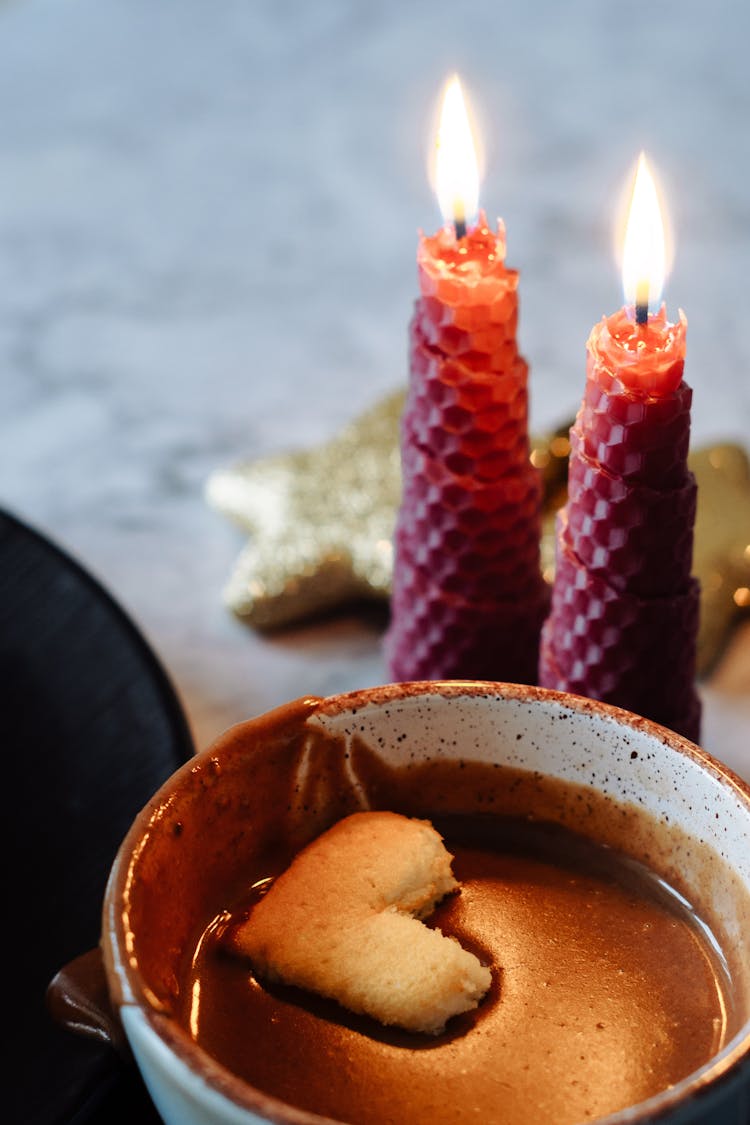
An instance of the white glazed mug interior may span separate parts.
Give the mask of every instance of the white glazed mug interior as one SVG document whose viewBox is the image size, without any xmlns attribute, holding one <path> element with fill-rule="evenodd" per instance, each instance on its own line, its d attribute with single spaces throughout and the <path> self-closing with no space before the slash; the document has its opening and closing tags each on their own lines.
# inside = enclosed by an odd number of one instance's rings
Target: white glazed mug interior
<svg viewBox="0 0 750 1125">
<path fill-rule="evenodd" d="M 388 766 L 441 759 L 496 763 L 593 789 L 600 797 L 590 825 L 580 808 L 545 808 L 542 814 L 624 849 L 674 882 L 718 921 L 722 946 L 732 954 L 733 984 L 744 1007 L 744 1025 L 713 1059 L 684 1081 L 645 1102 L 597 1120 L 596 1124 L 747 1125 L 750 1089 L 750 790 L 738 778 L 691 743 L 649 722 L 600 703 L 535 688 L 504 684 L 431 683 L 388 686 L 320 700 L 308 699 L 236 727 L 171 778 L 142 812 L 124 841 L 112 871 L 105 903 L 102 943 L 110 990 L 135 1056 L 156 1105 L 167 1125 L 246 1125 L 264 1120 L 308 1125 L 325 1120 L 254 1089 L 209 1057 L 175 1022 L 162 998 L 171 967 L 154 950 L 155 942 L 180 946 L 191 920 L 174 907 L 187 878 L 196 901 L 211 887 L 212 869 L 233 860 L 211 845 L 223 816 L 244 815 L 264 821 L 258 838 L 273 830 L 273 797 L 254 781 L 283 757 L 284 732 L 292 719 L 312 735 L 309 748 L 302 743 L 295 760 L 298 806 L 292 810 L 292 832 L 301 846 L 341 814 L 327 788 L 325 768 L 316 762 L 322 732 L 349 760 L 347 746 L 364 745 Z M 656 829 L 655 834 L 621 836 L 615 809 L 634 806 Z M 240 776 L 248 779 L 241 809 L 233 809 L 222 788 Z M 181 848 L 187 849 L 194 815 L 197 832 L 190 869 L 180 870 Z M 367 791 L 351 776 L 351 789 L 367 808 Z M 153 884 L 141 902 L 139 885 Z M 610 804 L 614 815 L 601 817 Z"/>
</svg>

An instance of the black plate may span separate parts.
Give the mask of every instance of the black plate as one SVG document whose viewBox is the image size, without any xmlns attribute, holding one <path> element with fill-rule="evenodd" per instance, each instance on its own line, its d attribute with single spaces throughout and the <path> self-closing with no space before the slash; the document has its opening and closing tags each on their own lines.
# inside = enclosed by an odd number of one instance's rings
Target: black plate
<svg viewBox="0 0 750 1125">
<path fill-rule="evenodd" d="M 160 784 L 194 752 L 187 723 L 166 673 L 132 622 L 100 585 L 66 554 L 11 515 L 0 512 L 0 728 L 2 736 L 4 819 L 7 823 L 4 901 L 6 964 L 4 968 L 5 1082 L 10 1088 L 11 1120 L 33 1125 L 128 1120 L 145 1124 L 157 1119 L 132 1066 L 123 1066 L 110 1049 L 55 1027 L 45 1008 L 45 990 L 54 973 L 75 956 L 98 944 L 101 906 L 108 872 L 118 847 L 133 818 Z"/>
</svg>

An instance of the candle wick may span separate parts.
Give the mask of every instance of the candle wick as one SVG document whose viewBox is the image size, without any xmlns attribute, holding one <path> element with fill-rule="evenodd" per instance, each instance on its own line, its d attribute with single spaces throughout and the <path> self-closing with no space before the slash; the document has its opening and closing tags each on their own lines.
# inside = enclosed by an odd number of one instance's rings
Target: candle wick
<svg viewBox="0 0 750 1125">
<path fill-rule="evenodd" d="M 456 240 L 459 241 L 467 235 L 467 226 L 464 218 L 455 218 L 454 225 Z"/>
<path fill-rule="evenodd" d="M 635 307 L 635 316 L 636 324 L 640 326 L 646 325 L 648 321 L 648 301 L 644 302 L 638 301 Z"/>
</svg>

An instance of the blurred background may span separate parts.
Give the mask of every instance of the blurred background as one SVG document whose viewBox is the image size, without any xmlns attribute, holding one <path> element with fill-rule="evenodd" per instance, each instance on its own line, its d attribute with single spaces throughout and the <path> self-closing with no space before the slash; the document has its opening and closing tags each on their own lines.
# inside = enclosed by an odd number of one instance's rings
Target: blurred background
<svg viewBox="0 0 750 1125">
<path fill-rule="evenodd" d="M 0 5 L 0 503 L 54 538 L 100 577 L 149 638 L 176 685 L 199 747 L 230 723 L 296 696 L 364 686 L 382 680 L 381 620 L 359 610 L 263 637 L 233 618 L 221 604 L 221 590 L 244 538 L 203 500 L 205 480 L 218 467 L 328 440 L 351 418 L 406 382 L 406 327 L 416 290 L 414 255 L 418 229 L 440 225 L 425 166 L 435 105 L 443 80 L 455 69 L 463 76 L 482 130 L 488 160 L 481 204 L 507 222 L 509 263 L 522 271 L 520 342 L 531 364 L 532 427 L 553 428 L 574 413 L 584 385 L 584 345 L 593 322 L 622 303 L 612 238 L 616 204 L 641 147 L 661 176 L 676 237 L 676 258 L 665 296 L 671 314 L 684 307 L 689 321 L 687 377 L 694 387 L 694 442 L 750 441 L 750 350 L 746 279 L 750 256 L 750 92 L 746 66 L 750 8 L 740 0 L 613 3 L 603 0 L 497 2 L 288 0 L 8 0 Z"/>
</svg>

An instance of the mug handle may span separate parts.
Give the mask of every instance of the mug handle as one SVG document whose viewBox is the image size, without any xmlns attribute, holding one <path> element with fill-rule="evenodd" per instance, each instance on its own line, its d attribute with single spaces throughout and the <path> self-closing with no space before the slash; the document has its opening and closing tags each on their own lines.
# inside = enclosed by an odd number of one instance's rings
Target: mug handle
<svg viewBox="0 0 750 1125">
<path fill-rule="evenodd" d="M 47 1007 L 53 1019 L 72 1032 L 107 1043 L 122 1055 L 129 1056 L 129 1050 L 122 1026 L 110 999 L 101 949 L 97 947 L 77 957 L 59 970 L 48 986 L 46 996 Z"/>
</svg>

